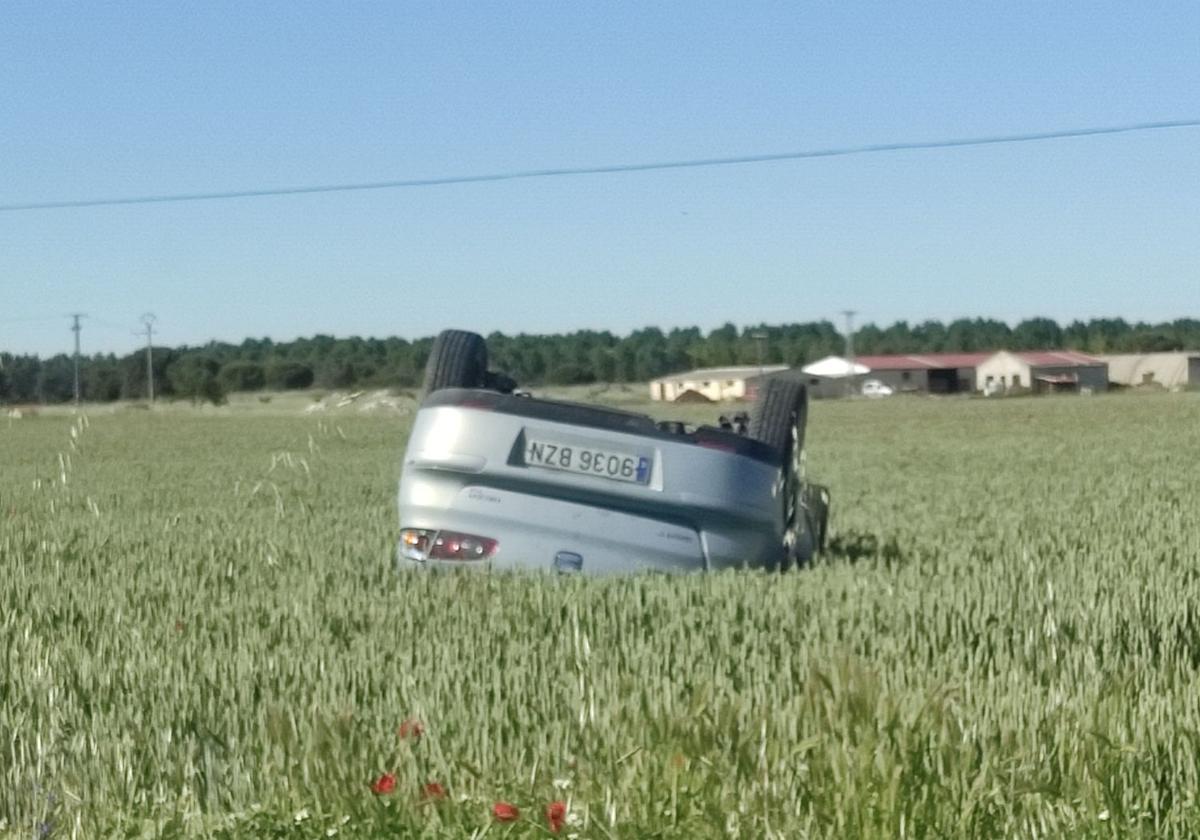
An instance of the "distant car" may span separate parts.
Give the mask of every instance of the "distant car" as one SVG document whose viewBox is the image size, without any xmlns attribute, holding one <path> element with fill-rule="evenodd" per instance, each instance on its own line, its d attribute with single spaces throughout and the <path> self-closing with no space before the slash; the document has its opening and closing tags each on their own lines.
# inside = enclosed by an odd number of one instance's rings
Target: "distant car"
<svg viewBox="0 0 1200 840">
<path fill-rule="evenodd" d="M 804 436 L 807 412 L 807 391 L 798 379 L 777 376 L 766 381 L 747 422 L 695 427 L 607 407 L 535 398 L 516 391 L 511 378 L 488 371 L 486 342 L 474 333 L 449 329 L 436 338 L 426 368 L 425 396 L 416 416 L 403 461 L 398 497 L 400 536 L 396 560 L 400 567 L 530 569 L 591 574 L 661 571 L 696 571 L 743 567 L 790 568 L 808 563 L 825 545 L 830 493 L 805 478 Z"/>
<path fill-rule="evenodd" d="M 869 379 L 862 382 L 861 392 L 864 396 L 871 397 L 884 397 L 893 395 L 895 392 L 893 388 L 876 379 Z"/>
</svg>

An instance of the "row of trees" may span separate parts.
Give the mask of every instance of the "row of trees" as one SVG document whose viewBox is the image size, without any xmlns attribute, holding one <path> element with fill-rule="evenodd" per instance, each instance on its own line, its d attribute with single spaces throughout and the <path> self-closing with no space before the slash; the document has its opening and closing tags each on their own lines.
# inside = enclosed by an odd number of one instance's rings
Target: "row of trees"
<svg viewBox="0 0 1200 840">
<path fill-rule="evenodd" d="M 738 328 L 729 323 L 706 334 L 697 328 L 643 328 L 621 338 L 606 331 L 583 331 L 558 335 L 489 335 L 488 344 L 493 368 L 507 372 L 523 384 L 581 384 L 599 381 L 642 382 L 670 372 L 702 367 L 757 363 L 798 365 L 844 351 L 845 339 L 828 320 L 808 323 Z M 156 394 L 174 398 L 220 401 L 227 392 L 318 388 L 417 387 L 433 340 L 341 338 L 320 335 L 288 342 L 252 338 L 237 344 L 215 342 L 198 347 L 152 349 Z M 1095 353 L 1200 350 L 1200 319 L 1182 319 L 1162 324 L 1130 323 L 1120 319 L 1095 319 L 1061 326 L 1051 319 L 1034 318 L 1012 326 L 993 319 L 960 319 L 947 324 L 932 320 L 913 325 L 901 320 L 885 328 L 866 324 L 853 335 L 856 353 L 865 354 L 993 350 L 1072 349 Z M 74 362 L 67 354 L 46 358 L 0 353 L 0 403 L 70 402 L 74 389 Z M 143 351 L 124 356 L 94 355 L 80 360 L 81 393 L 89 402 L 147 397 L 147 370 Z"/>
</svg>

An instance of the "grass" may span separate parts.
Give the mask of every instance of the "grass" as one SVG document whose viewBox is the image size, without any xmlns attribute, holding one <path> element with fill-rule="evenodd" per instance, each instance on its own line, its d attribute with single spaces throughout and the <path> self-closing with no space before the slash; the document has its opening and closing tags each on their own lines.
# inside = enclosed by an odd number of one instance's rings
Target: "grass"
<svg viewBox="0 0 1200 840">
<path fill-rule="evenodd" d="M 583 837 L 799 837 L 1194 836 L 1200 832 L 1200 566 L 1199 397 L 1181 396 L 814 403 L 810 431 L 810 472 L 834 488 L 833 553 L 816 568 L 783 578 L 754 574 L 592 580 L 394 574 L 394 483 L 411 413 L 344 410 L 305 415 L 277 404 L 0 418 L 0 836 L 22 837 L 201 837 L 548 836 L 544 805 L 568 802 L 568 832 Z M 490 808 L 499 800 L 519 807 L 517 823 L 495 823 Z M 394 792 L 375 796 L 368 785 L 385 772 L 397 778 Z M 445 799 L 421 799 L 427 782 L 443 785 Z M 421 736 L 397 734 L 404 720 L 421 721 Z M 697 420 L 713 407 L 682 410 Z"/>
</svg>

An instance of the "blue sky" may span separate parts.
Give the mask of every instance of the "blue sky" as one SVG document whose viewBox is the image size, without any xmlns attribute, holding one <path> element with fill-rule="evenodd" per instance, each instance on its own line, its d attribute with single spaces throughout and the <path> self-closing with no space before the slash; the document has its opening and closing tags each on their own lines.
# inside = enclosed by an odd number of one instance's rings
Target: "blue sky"
<svg viewBox="0 0 1200 840">
<path fill-rule="evenodd" d="M 7 0 L 0 37 L 0 203 L 323 184 L 760 153 L 1200 117 L 1200 3 L 1188 2 L 826 3 L 151 3 L 89 4 Z M 1154 321 L 1200 314 L 1200 128 L 1002 146 L 907 152 L 716 168 L 246 200 L 0 213 L 0 350 L 49 354 L 70 348 L 67 312 L 85 311 L 84 351 L 130 350 L 139 314 L 152 310 L 165 345 L 315 334 L 418 337 L 446 327 L 534 332 L 813 320 L 853 307 L 863 320 L 1120 316 Z"/>
</svg>

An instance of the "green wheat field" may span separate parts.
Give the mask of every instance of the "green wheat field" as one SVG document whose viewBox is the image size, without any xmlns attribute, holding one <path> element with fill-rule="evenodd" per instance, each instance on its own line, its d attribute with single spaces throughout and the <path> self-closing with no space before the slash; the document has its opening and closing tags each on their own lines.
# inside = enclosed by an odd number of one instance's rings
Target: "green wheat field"
<svg viewBox="0 0 1200 840">
<path fill-rule="evenodd" d="M 396 573 L 394 490 L 412 412 L 304 411 L 277 401 L 205 409 L 171 406 L 0 416 L 0 836 L 27 838 L 184 837 L 477 837 L 696 838 L 1192 837 L 1200 834 L 1200 394 L 988 400 L 902 399 L 812 404 L 808 470 L 833 489 L 832 550 L 816 567 L 786 576 L 757 573 L 619 579 Z M 496 820 L 499 801 L 520 811 L 515 821 Z M 546 819 L 547 804 L 565 805 L 560 825 Z M 690 420 L 717 410 L 686 408 Z"/>
</svg>

